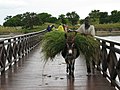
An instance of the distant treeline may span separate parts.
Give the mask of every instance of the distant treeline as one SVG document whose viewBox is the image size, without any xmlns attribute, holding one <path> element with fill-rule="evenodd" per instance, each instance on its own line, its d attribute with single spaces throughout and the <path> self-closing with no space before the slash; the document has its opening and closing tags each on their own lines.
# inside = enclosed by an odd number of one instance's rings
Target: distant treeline
<svg viewBox="0 0 120 90">
<path fill-rule="evenodd" d="M 74 11 L 72 12 L 67 12 L 69 13 L 59 15 L 57 19 L 57 17 L 54 17 L 50 14 L 44 12 L 42 13 L 37 13 L 39 14 L 32 12 L 27 12 L 22 14 L 18 14 L 14 16 L 7 16 L 4 20 L 6 21 L 3 24 L 3 26 L 15 27 L 20 26 L 23 28 L 30 29 L 34 28 L 32 27 L 34 26 L 43 25 L 41 24 L 48 23 L 52 23 L 59 24 L 61 23 L 71 25 L 75 26 L 74 25 L 83 23 L 83 19 L 80 19 L 80 16 Z M 90 18 L 92 24 L 102 24 L 115 23 L 119 23 L 120 21 L 120 11 L 115 10 L 111 11 L 111 15 L 108 15 L 108 12 L 100 12 L 100 10 L 92 10 L 88 15 Z"/>
</svg>

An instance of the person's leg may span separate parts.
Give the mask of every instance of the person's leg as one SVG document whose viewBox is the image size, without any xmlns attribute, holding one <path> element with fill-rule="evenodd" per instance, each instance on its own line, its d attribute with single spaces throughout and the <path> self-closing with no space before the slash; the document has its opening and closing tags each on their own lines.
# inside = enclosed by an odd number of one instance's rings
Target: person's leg
<svg viewBox="0 0 120 90">
<path fill-rule="evenodd" d="M 92 60 L 92 72 L 94 75 L 95 71 L 95 61 Z"/>
<path fill-rule="evenodd" d="M 87 72 L 89 76 L 91 72 L 90 61 L 86 60 Z"/>
</svg>

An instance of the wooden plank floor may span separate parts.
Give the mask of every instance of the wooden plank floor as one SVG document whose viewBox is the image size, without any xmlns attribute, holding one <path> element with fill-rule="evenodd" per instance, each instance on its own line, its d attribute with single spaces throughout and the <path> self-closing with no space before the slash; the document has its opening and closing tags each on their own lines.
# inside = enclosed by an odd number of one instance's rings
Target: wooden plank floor
<svg viewBox="0 0 120 90">
<path fill-rule="evenodd" d="M 40 53 L 40 47 L 38 46 L 26 57 L 21 60 L 18 64 L 14 65 L 14 67 L 9 70 L 4 74 L 1 75 L 0 80 L 1 80 L 0 85 L 0 90 L 115 90 L 106 79 L 102 77 L 102 75 L 98 74 L 100 73 L 96 71 L 96 75 L 92 76 L 86 76 L 86 70 L 85 61 L 82 57 L 77 59 L 76 58 L 75 69 L 75 79 L 68 79 L 66 73 L 66 66 L 64 60 L 61 56 L 57 56 L 53 62 L 49 62 L 45 65 L 44 69 L 43 67 L 44 63 L 40 60 L 42 60 L 42 57 Z"/>
</svg>

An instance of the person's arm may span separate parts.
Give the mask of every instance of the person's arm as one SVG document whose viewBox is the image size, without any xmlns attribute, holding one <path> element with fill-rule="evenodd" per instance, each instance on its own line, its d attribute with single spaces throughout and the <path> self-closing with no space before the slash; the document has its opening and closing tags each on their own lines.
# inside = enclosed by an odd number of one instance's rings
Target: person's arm
<svg viewBox="0 0 120 90">
<path fill-rule="evenodd" d="M 91 25 L 91 35 L 94 36 L 95 36 L 95 29 L 93 25 Z"/>
<path fill-rule="evenodd" d="M 83 23 L 76 31 L 75 29 L 76 32 L 83 33 Z"/>
</svg>

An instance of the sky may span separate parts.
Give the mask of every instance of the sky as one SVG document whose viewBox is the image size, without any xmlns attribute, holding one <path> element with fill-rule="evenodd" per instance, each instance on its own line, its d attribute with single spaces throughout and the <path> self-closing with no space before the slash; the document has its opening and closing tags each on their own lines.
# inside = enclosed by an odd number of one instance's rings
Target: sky
<svg viewBox="0 0 120 90">
<path fill-rule="evenodd" d="M 111 11 L 116 10 L 120 11 L 120 0 L 0 0 L 0 25 L 2 25 L 4 21 L 4 18 L 8 16 L 14 16 L 18 14 L 22 14 L 26 12 L 30 12 L 41 13 L 45 12 L 50 14 L 55 17 L 57 17 L 61 14 L 65 14 L 66 16 L 66 13 L 74 11 L 79 15 L 81 19 L 83 19 L 93 10 L 100 10 L 102 12 L 108 12 L 110 15 Z"/>
</svg>

